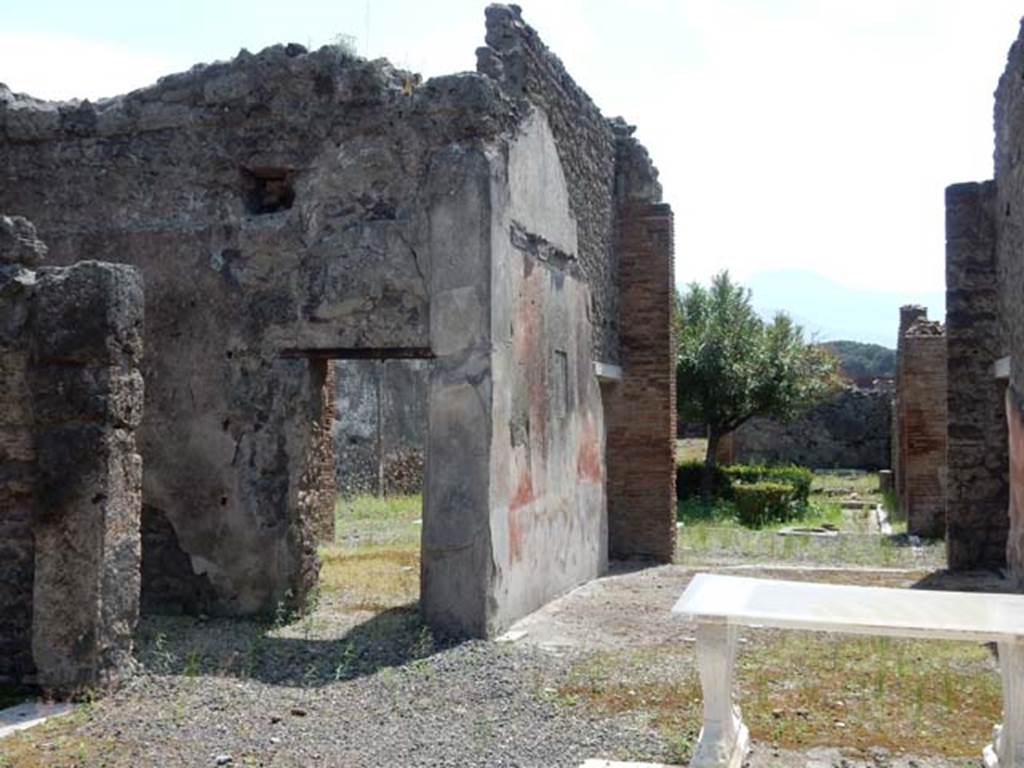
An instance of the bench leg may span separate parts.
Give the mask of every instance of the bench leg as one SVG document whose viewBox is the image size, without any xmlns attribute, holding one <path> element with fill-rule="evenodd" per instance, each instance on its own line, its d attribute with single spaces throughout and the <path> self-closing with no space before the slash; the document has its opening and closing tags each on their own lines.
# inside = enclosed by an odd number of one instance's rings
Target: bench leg
<svg viewBox="0 0 1024 768">
<path fill-rule="evenodd" d="M 733 697 L 736 642 L 736 628 L 724 625 L 704 623 L 697 625 L 697 659 L 703 694 L 703 724 L 698 743 L 690 763 L 690 768 L 740 768 L 748 749 L 749 735 Z"/>
<path fill-rule="evenodd" d="M 1024 643 L 1013 643 L 1007 642 L 998 644 L 999 665 L 1001 670 L 1003 703 L 1003 723 L 995 727 L 993 743 L 984 749 L 984 761 L 986 768 L 1024 768 Z"/>
</svg>

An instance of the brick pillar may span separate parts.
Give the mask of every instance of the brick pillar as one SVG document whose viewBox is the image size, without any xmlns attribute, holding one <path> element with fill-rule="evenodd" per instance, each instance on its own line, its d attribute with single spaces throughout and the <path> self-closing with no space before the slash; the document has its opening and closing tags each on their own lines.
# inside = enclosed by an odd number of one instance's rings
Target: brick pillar
<svg viewBox="0 0 1024 768">
<path fill-rule="evenodd" d="M 993 376 L 993 363 L 1007 352 L 1000 318 L 994 209 L 995 183 L 953 185 L 946 190 L 946 316 L 948 401 L 946 517 L 948 562 L 951 570 L 1005 566 L 1008 527 L 1009 459 L 1004 383 Z"/>
<path fill-rule="evenodd" d="M 33 311 L 33 353 L 31 379 L 37 446 L 37 478 L 33 527 L 35 539 L 32 645 L 39 683 L 48 695 L 62 697 L 116 682 L 130 666 L 133 633 L 138 615 L 140 568 L 141 459 L 136 450 L 135 432 L 143 412 L 143 386 L 139 368 L 142 346 L 142 280 L 135 267 L 83 261 L 69 268 L 43 268 L 38 272 Z"/>
<path fill-rule="evenodd" d="M 897 344 L 897 359 L 896 386 L 893 404 L 892 435 L 892 468 L 894 473 L 895 489 L 898 496 L 902 497 L 905 492 L 905 478 L 902 458 L 906 448 L 905 426 L 903 417 L 902 382 L 904 381 L 903 364 L 906 358 L 904 353 L 905 345 L 905 336 L 911 325 L 918 319 L 927 319 L 927 309 L 919 305 L 905 305 L 900 308 L 900 317 Z M 905 520 L 905 510 L 900 509 L 899 513 Z"/>
<path fill-rule="evenodd" d="M 926 537 L 942 537 L 945 532 L 946 432 L 947 417 L 946 342 L 944 328 L 940 323 L 928 321 L 924 314 L 913 321 L 900 338 L 897 386 L 897 435 L 898 441 L 897 488 L 901 509 L 907 520 L 909 533 Z"/>
<path fill-rule="evenodd" d="M 669 205 L 631 201 L 619 205 L 615 246 L 619 264 L 620 314 L 620 354 L 624 379 L 606 395 L 609 551 L 612 558 L 647 557 L 668 563 L 673 558 L 675 543 L 675 349 L 672 331 L 673 289 L 673 218 Z"/>
</svg>

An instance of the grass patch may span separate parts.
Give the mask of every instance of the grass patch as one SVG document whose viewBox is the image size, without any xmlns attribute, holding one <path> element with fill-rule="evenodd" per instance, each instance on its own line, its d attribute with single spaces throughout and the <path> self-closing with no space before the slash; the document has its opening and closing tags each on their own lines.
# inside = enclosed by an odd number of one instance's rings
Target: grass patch
<svg viewBox="0 0 1024 768">
<path fill-rule="evenodd" d="M 422 495 L 410 495 L 377 497 L 369 495 L 350 497 L 338 497 L 335 507 L 336 543 L 347 547 L 389 545 L 419 545 L 422 511 Z"/>
<path fill-rule="evenodd" d="M 945 568 L 945 544 L 942 540 L 922 542 L 921 546 L 912 546 L 905 533 L 886 536 L 875 534 L 843 534 L 833 537 L 780 536 L 776 529 L 750 530 L 735 524 L 698 524 L 679 529 L 675 562 L 692 567 L 710 567 L 748 563 L 830 566 L 846 566 L 932 570 Z"/>
<path fill-rule="evenodd" d="M 320 595 L 332 598 L 348 610 L 379 612 L 417 601 L 419 596 L 420 542 L 422 499 L 420 495 L 387 496 L 383 497 L 365 495 L 349 498 L 339 497 L 336 504 L 336 544 L 321 548 Z"/>
<path fill-rule="evenodd" d="M 0 768 L 83 768 L 104 765 L 117 756 L 123 754 L 124 746 L 111 739 L 97 739 L 79 731 L 87 723 L 92 709 L 91 705 L 83 705 L 68 714 L 53 719 L 27 730 L 13 734 L 0 741 Z"/>
<path fill-rule="evenodd" d="M 814 480 L 812 484 L 812 493 L 836 492 L 846 490 L 856 494 L 861 498 L 869 498 L 881 503 L 881 497 L 879 487 L 878 474 L 874 472 L 823 470 L 816 470 Z"/>
<path fill-rule="evenodd" d="M 991 737 L 991 726 L 1001 718 L 1001 689 L 994 662 L 986 646 L 966 643 L 891 640 L 775 631 L 751 632 L 737 659 L 738 702 L 754 739 L 790 750 L 840 744 L 864 752 L 881 747 L 900 753 L 953 758 L 976 756 Z M 640 716 L 677 746 L 673 761 L 687 763 L 701 722 L 701 692 L 693 658 L 693 646 L 683 648 L 657 647 L 636 651 L 595 654 L 575 664 L 567 678 L 555 690 L 555 699 L 565 706 L 578 706 L 603 714 Z M 658 678 L 658 670 L 671 672 Z"/>
<path fill-rule="evenodd" d="M 418 546 L 395 547 L 369 546 L 356 549 L 335 546 L 321 549 L 320 554 L 322 565 L 320 580 L 320 592 L 322 596 L 333 596 L 345 609 L 378 612 L 399 607 L 417 601 L 419 596 L 420 556 Z"/>
<path fill-rule="evenodd" d="M 741 524 L 735 502 L 724 499 L 715 499 L 705 505 L 698 496 L 678 501 L 677 508 L 677 521 L 684 523 L 684 530 L 704 525 L 742 530 L 750 530 Z M 843 519 L 842 510 L 838 502 L 822 498 L 812 497 L 799 514 L 787 521 L 767 523 L 757 530 L 777 530 L 795 525 L 818 527 L 826 524 L 839 526 Z"/>
</svg>

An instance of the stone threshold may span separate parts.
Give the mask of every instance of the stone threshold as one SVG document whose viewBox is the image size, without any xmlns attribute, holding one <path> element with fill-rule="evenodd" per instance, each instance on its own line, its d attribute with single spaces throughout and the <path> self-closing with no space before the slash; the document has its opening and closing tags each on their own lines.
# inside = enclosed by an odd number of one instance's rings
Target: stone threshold
<svg viewBox="0 0 1024 768">
<path fill-rule="evenodd" d="M 60 703 L 48 704 L 40 702 L 25 702 L 20 704 L 0 710 L 0 739 L 22 730 L 41 724 L 49 719 L 69 713 L 74 709 L 74 704 Z"/>
</svg>

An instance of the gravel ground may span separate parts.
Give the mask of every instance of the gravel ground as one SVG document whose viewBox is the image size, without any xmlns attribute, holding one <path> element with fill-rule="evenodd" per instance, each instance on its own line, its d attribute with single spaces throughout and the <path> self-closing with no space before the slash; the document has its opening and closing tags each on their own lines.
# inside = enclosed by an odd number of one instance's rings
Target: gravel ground
<svg viewBox="0 0 1024 768">
<path fill-rule="evenodd" d="M 471 766 L 574 767 L 591 758 L 672 763 L 686 750 L 636 714 L 599 714 L 561 699 L 558 689 L 591 654 L 692 642 L 687 629 L 668 612 L 694 571 L 677 565 L 636 571 L 627 566 L 556 601 L 514 627 L 511 642 L 453 642 L 434 637 L 419 622 L 414 606 L 402 606 L 376 614 L 346 610 L 326 599 L 311 618 L 269 625 L 238 621 L 153 617 L 143 620 L 139 634 L 139 672 L 119 691 L 58 722 L 0 743 L 0 766 L 374 766 Z M 832 748 L 793 754 L 755 742 L 748 768 L 949 768 L 980 765 L 980 761 L 948 761 L 881 754 L 856 760 Z M 922 578 L 918 571 L 857 572 L 858 582 L 906 586 Z M 755 575 L 846 581 L 851 573 L 840 570 L 746 571 Z"/>
<path fill-rule="evenodd" d="M 642 724 L 590 717 L 558 704 L 549 694 L 568 660 L 537 649 L 476 641 L 453 646 L 398 667 L 383 667 L 368 672 L 353 671 L 349 679 L 321 682 L 310 675 L 303 653 L 278 658 L 256 673 L 271 679 L 143 672 L 117 694 L 92 706 L 86 721 L 76 726 L 67 738 L 100 746 L 81 765 L 130 766 L 576 766 L 593 756 L 664 758 L 670 747 Z"/>
</svg>

